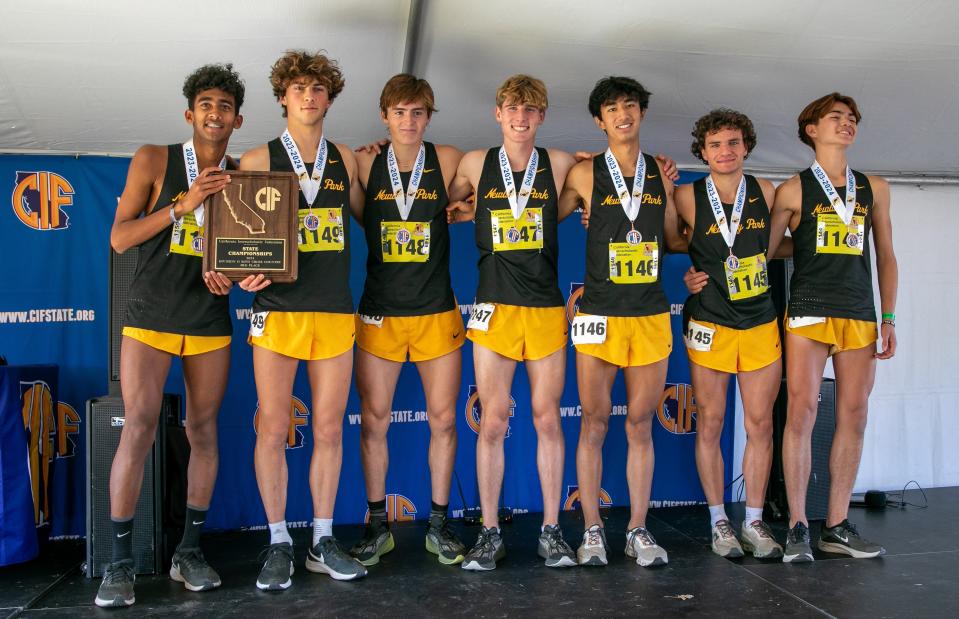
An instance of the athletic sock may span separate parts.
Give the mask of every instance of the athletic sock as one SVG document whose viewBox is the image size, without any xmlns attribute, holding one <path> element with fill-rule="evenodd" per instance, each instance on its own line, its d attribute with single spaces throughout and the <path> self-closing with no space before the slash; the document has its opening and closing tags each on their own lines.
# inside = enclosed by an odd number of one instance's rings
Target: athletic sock
<svg viewBox="0 0 959 619">
<path fill-rule="evenodd" d="M 293 545 L 292 539 L 288 532 L 286 521 L 284 520 L 274 523 L 269 523 L 270 537 L 270 544 L 283 543 L 287 543 Z"/>
<path fill-rule="evenodd" d="M 133 560 L 132 547 L 132 540 L 133 518 L 122 520 L 111 519 L 113 532 L 112 555 L 112 562 L 116 562 L 124 560 Z"/>
<path fill-rule="evenodd" d="M 184 528 L 182 539 L 176 550 L 185 549 L 199 548 L 199 540 L 204 522 L 205 522 L 208 508 L 197 508 L 188 504 L 186 510 Z"/>
<path fill-rule="evenodd" d="M 440 522 L 447 517 L 448 509 L 448 504 L 442 505 L 435 502 L 431 501 L 431 507 L 429 519 L 431 523 L 435 520 L 440 521 Z"/>
<path fill-rule="evenodd" d="M 710 519 L 711 523 L 711 527 L 715 527 L 717 523 L 722 520 L 729 520 L 725 513 L 724 504 L 721 504 L 709 506 Z"/>
<path fill-rule="evenodd" d="M 328 537 L 332 536 L 332 528 L 333 518 L 327 519 L 314 518 L 313 521 L 312 545 L 315 546 L 322 537 Z"/>
<path fill-rule="evenodd" d="M 389 528 L 386 507 L 386 500 L 385 498 L 378 501 L 368 501 L 369 517 L 370 523 L 375 526 L 377 525 Z"/>
<path fill-rule="evenodd" d="M 747 506 L 745 509 L 745 519 L 744 524 L 748 526 L 752 524 L 753 522 L 758 520 L 761 521 L 763 513 L 763 508 L 759 507 L 755 508 Z"/>
</svg>

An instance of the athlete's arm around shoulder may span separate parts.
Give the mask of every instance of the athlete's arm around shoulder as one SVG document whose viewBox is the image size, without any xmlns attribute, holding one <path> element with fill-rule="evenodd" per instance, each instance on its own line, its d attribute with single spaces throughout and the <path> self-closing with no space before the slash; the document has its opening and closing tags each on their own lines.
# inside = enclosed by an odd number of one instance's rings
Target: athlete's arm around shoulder
<svg viewBox="0 0 959 619">
<path fill-rule="evenodd" d="M 676 187 L 673 194 L 673 199 L 675 204 L 680 227 L 683 231 L 688 243 L 691 239 L 695 224 L 695 203 L 693 183 L 687 183 Z"/>
<path fill-rule="evenodd" d="M 475 215 L 475 199 L 471 204 L 465 200 L 476 192 L 482 172 L 485 155 L 485 150 L 474 150 L 463 155 L 457 167 L 456 172 L 448 187 L 448 192 L 450 204 L 447 208 L 449 224 L 472 220 Z"/>
<path fill-rule="evenodd" d="M 881 314 L 895 314 L 898 289 L 898 263 L 893 249 L 892 226 L 890 212 L 890 194 L 888 182 L 884 178 L 869 175 L 868 179 L 872 188 L 873 197 L 872 231 L 874 241 L 880 298 Z M 882 350 L 875 355 L 879 359 L 889 359 L 896 353 L 897 342 L 894 325 L 883 323 L 881 329 Z"/>
<path fill-rule="evenodd" d="M 565 184 L 560 194 L 558 206 L 558 219 L 562 220 L 578 208 L 583 208 L 587 218 L 590 205 L 590 199 L 592 192 L 593 178 L 592 169 L 593 165 L 591 160 L 584 160 L 573 165 L 566 176 Z"/>
<path fill-rule="evenodd" d="M 766 189 L 761 183 L 764 195 L 770 208 L 770 232 L 767 259 L 785 257 L 780 250 L 782 244 L 784 249 L 790 245 L 784 242 L 784 238 L 786 229 L 795 230 L 800 221 L 802 196 L 801 182 L 798 175 L 794 175 L 777 187 L 774 193 L 773 200 L 769 199 Z"/>
<path fill-rule="evenodd" d="M 662 162 L 657 159 L 657 165 L 664 187 L 666 199 L 664 218 L 664 232 L 667 249 L 674 253 L 686 253 L 688 249 L 688 243 L 683 231 L 684 227 L 678 215 L 674 199 L 675 187 L 673 180 L 665 175 Z"/>
<path fill-rule="evenodd" d="M 448 196 L 455 180 L 459 165 L 465 154 L 455 147 L 450 145 L 440 144 L 435 144 L 435 148 L 441 171 L 444 185 L 447 189 Z"/>
<path fill-rule="evenodd" d="M 349 206 L 351 214 L 358 222 L 362 224 L 362 218 L 365 201 L 365 192 L 364 194 L 365 181 L 361 180 L 359 167 L 357 158 L 351 149 L 345 145 L 337 143 L 332 143 L 341 155 L 343 163 L 346 169 L 350 185 L 349 198 Z M 367 181 L 369 172 L 367 170 Z"/>
</svg>

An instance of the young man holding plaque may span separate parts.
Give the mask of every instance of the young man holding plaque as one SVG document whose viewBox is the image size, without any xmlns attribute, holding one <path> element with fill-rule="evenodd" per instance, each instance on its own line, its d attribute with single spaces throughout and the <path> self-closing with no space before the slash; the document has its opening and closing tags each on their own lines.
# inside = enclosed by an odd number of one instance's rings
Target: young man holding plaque
<svg viewBox="0 0 959 619">
<path fill-rule="evenodd" d="M 548 101 L 543 81 L 524 75 L 514 75 L 497 90 L 494 113 L 503 133 L 503 146 L 467 153 L 462 159 L 450 190 L 450 200 L 462 200 L 472 193 L 476 197 L 473 210 L 460 203 L 450 212 L 453 221 L 475 217 L 476 243 L 479 250 L 479 283 L 466 337 L 474 342 L 474 366 L 482 413 L 477 444 L 477 473 L 484 526 L 462 565 L 465 570 L 493 570 L 506 551 L 498 525 L 498 506 L 504 471 L 504 439 L 508 428 L 511 386 L 517 362 L 524 362 L 529 376 L 533 422 L 537 435 L 537 462 L 543 498 L 544 519 L 537 551 L 549 567 L 575 566 L 575 555 L 563 538 L 558 521 L 564 458 L 564 441 L 558 407 L 564 384 L 567 332 L 565 304 L 557 282 L 558 237 L 556 224 L 573 210 L 560 210 L 557 199 L 574 158 L 563 151 L 535 147 L 536 131 L 545 118 Z"/>
<path fill-rule="evenodd" d="M 818 543 L 821 551 L 841 553 L 857 558 L 878 557 L 885 549 L 864 539 L 847 519 L 849 501 L 859 466 L 867 417 L 868 397 L 875 381 L 876 359 L 889 359 L 896 353 L 895 310 L 899 270 L 893 248 L 889 188 L 886 180 L 852 170 L 847 163 L 847 150 L 854 144 L 861 115 L 853 98 L 833 92 L 810 103 L 798 117 L 798 138 L 815 151 L 815 164 L 778 186 L 771 232 L 771 252 L 788 224 L 793 242 L 794 272 L 791 279 L 786 326 L 786 357 L 788 396 L 787 420 L 783 441 L 783 462 L 790 513 L 790 529 L 783 558 L 785 562 L 813 561 L 804 504 L 810 472 L 811 441 L 824 365 L 831 356 L 836 379 L 836 427 L 830 455 L 830 492 L 827 518 Z M 871 273 L 870 236 L 874 239 L 882 317 L 881 329 L 877 331 Z"/>
<path fill-rule="evenodd" d="M 571 170 L 558 208 L 565 213 L 583 205 L 589 218 L 584 291 L 572 328 L 577 362 L 577 380 L 582 408 L 582 426 L 577 452 L 577 476 L 586 530 L 576 557 L 580 565 L 607 565 L 607 542 L 599 511 L 599 493 L 602 470 L 602 449 L 611 412 L 611 390 L 617 373 L 622 367 L 626 382 L 628 455 L 626 465 L 631 507 L 625 552 L 642 566 L 665 565 L 668 556 L 645 527 L 652 480 L 654 456 L 651 432 L 654 413 L 663 392 L 672 339 L 668 304 L 659 277 L 664 250 L 685 247 L 679 234 L 675 208 L 672 201 L 673 184 L 655 158 L 640 151 L 639 129 L 646 112 L 650 93 L 639 83 L 628 77 L 607 77 L 598 82 L 589 96 L 588 107 L 598 127 L 606 134 L 609 146 L 604 155 L 577 164 Z"/>
<path fill-rule="evenodd" d="M 684 334 L 697 407 L 696 462 L 710 514 L 713 551 L 723 557 L 742 557 L 744 548 L 762 559 L 782 557 L 782 549 L 761 517 L 772 458 L 772 407 L 778 393 L 782 373 L 780 340 L 776 311 L 769 293 L 767 266 L 771 210 L 775 191 L 771 182 L 743 173 L 744 161 L 756 146 L 756 135 L 749 117 L 730 109 L 717 109 L 697 120 L 693 132 L 692 153 L 710 167 L 708 177 L 676 188 L 675 201 L 678 213 L 687 230 L 690 257 L 696 270 L 709 276 L 706 284 L 684 304 Z M 730 375 L 736 375 L 742 396 L 747 440 L 742 465 L 746 489 L 746 516 L 742 526 L 742 546 L 724 510 L 723 458 L 720 447 Z"/>
<path fill-rule="evenodd" d="M 239 111 L 244 99 L 244 85 L 230 64 L 202 66 L 187 78 L 182 91 L 189 104 L 184 116 L 193 129 L 192 139 L 183 144 L 141 146 L 133 157 L 111 232 L 111 246 L 120 253 L 138 245 L 140 254 L 126 312 L 121 347 L 120 371 L 125 421 L 111 471 L 110 489 L 113 530 L 113 554 L 94 602 L 100 607 L 127 606 L 134 604 L 133 518 L 142 483 L 145 459 L 154 440 L 165 383 L 173 356 L 181 357 L 186 391 L 186 430 L 191 449 L 188 471 L 187 507 L 183 537 L 174 555 L 170 576 L 194 592 L 219 587 L 221 579 L 205 560 L 198 544 L 216 478 L 218 465 L 217 416 L 227 381 L 232 330 L 227 297 L 231 282 L 218 274 L 201 274 L 204 237 L 203 201 L 229 183 L 229 176 L 221 171 L 235 166 L 226 155 L 229 137 L 243 123 Z"/>
<path fill-rule="evenodd" d="M 339 581 L 365 577 L 366 569 L 341 549 L 332 535 L 332 519 L 342 459 L 342 422 L 351 379 L 354 326 L 352 298 L 349 286 L 349 208 L 361 205 L 363 197 L 356 179 L 356 162 L 350 150 L 324 138 L 324 117 L 345 83 L 338 65 L 324 55 L 290 50 L 273 65 L 270 79 L 274 94 L 283 107 L 288 126 L 281 137 L 243 154 L 241 170 L 292 171 L 299 177 L 298 244 L 298 279 L 291 283 L 272 283 L 262 274 L 245 278 L 239 286 L 255 293 L 249 340 L 253 347 L 253 364 L 259 402 L 256 445 L 254 459 L 257 481 L 270 529 L 270 546 L 256 584 L 262 590 L 284 590 L 292 584 L 293 544 L 285 523 L 287 468 L 285 456 L 294 379 L 300 361 L 306 361 L 312 395 L 313 451 L 309 473 L 314 516 L 312 541 L 306 560 L 306 570 L 328 574 Z"/>
<path fill-rule="evenodd" d="M 425 545 L 445 565 L 461 563 L 466 549 L 446 523 L 450 486 L 457 444 L 455 410 L 461 371 L 460 349 L 464 341 L 463 321 L 452 291 L 449 270 L 450 245 L 446 212 L 449 187 L 463 153 L 453 147 L 425 142 L 423 136 L 435 109 L 433 92 L 428 82 L 408 74 L 399 74 L 387 81 L 380 98 L 381 119 L 389 130 L 390 146 L 376 154 L 369 150 L 358 153 L 359 182 L 367 196 L 361 217 L 368 246 L 367 277 L 356 320 L 357 346 L 356 377 L 362 412 L 361 451 L 370 517 L 363 536 L 350 553 L 368 567 L 395 546 L 386 515 L 386 475 L 389 463 L 387 440 L 393 397 L 403 363 L 409 358 L 417 367 L 424 387 L 430 431 L 429 464 L 431 477 L 432 501 Z"/>
</svg>

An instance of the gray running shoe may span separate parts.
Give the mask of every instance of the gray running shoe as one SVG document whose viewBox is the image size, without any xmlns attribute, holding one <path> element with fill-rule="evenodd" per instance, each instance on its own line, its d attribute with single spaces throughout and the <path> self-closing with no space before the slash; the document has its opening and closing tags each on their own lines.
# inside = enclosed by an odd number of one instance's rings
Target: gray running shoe
<svg viewBox="0 0 959 619">
<path fill-rule="evenodd" d="M 810 544 L 810 537 L 808 528 L 806 524 L 802 522 L 797 522 L 797 524 L 788 531 L 786 543 L 782 561 L 786 563 L 803 562 L 811 562 L 814 560 Z"/>
<path fill-rule="evenodd" d="M 731 524 L 728 520 L 724 519 L 719 521 L 712 527 L 711 546 L 713 552 L 718 555 L 725 558 L 739 558 L 743 557 L 743 550 L 736 536 Z"/>
<path fill-rule="evenodd" d="M 646 567 L 665 565 L 668 563 L 668 556 L 666 551 L 658 545 L 649 531 L 643 527 L 636 527 L 627 532 L 627 537 L 625 551 L 626 556 L 636 559 L 636 563 L 641 566 Z"/>
<path fill-rule="evenodd" d="M 385 524 L 371 520 L 366 526 L 363 537 L 350 549 L 349 554 L 353 556 L 364 566 L 370 566 L 378 564 L 381 556 L 393 550 L 395 546 L 394 539 L 389 528 Z"/>
<path fill-rule="evenodd" d="M 332 536 L 324 536 L 319 539 L 318 543 L 309 550 L 305 565 L 307 570 L 316 573 L 326 573 L 336 580 L 353 580 L 367 576 L 367 570 L 360 562 L 342 550 Z"/>
<path fill-rule="evenodd" d="M 543 529 L 539 538 L 537 551 L 539 556 L 544 559 L 546 567 L 571 567 L 577 565 L 576 555 L 564 538 L 560 527 L 557 523 L 556 525 L 546 525 Z"/>
<path fill-rule="evenodd" d="M 584 531 L 582 544 L 577 551 L 578 565 L 603 566 L 607 565 L 607 552 L 608 548 L 606 540 L 604 528 L 596 523 Z"/>
<path fill-rule="evenodd" d="M 447 516 L 430 517 L 425 542 L 426 550 L 438 556 L 439 562 L 445 565 L 453 565 L 463 562 L 466 551 L 465 546 L 450 528 Z"/>
<path fill-rule="evenodd" d="M 285 542 L 272 544 L 266 549 L 264 562 L 256 582 L 257 589 L 268 591 L 283 591 L 292 585 L 291 577 L 294 572 L 293 560 L 294 556 L 291 544 Z"/>
<path fill-rule="evenodd" d="M 191 591 L 207 591 L 218 587 L 222 584 L 219 575 L 206 561 L 201 550 L 197 548 L 177 549 L 173 556 L 169 574 L 173 580 L 184 584 L 185 588 Z"/>
<path fill-rule="evenodd" d="M 869 541 L 860 536 L 856 527 L 846 519 L 834 527 L 823 527 L 818 544 L 819 549 L 828 552 L 847 554 L 854 558 L 873 558 L 885 554 L 885 549 L 880 545 Z"/>
<path fill-rule="evenodd" d="M 783 549 L 776 541 L 768 525 L 761 520 L 756 520 L 751 523 L 744 523 L 741 530 L 741 538 L 742 546 L 744 550 L 752 553 L 754 558 L 761 559 L 775 559 L 783 556 Z"/>
<path fill-rule="evenodd" d="M 466 555 L 462 564 L 462 568 L 468 570 L 488 571 L 495 569 L 497 561 L 505 557 L 506 551 L 501 535 L 498 529 L 483 527 L 474 546 Z"/>
<path fill-rule="evenodd" d="M 130 606 L 135 603 L 134 586 L 135 578 L 133 560 L 122 560 L 106 566 L 103 578 L 94 603 L 100 607 L 121 607 Z"/>
</svg>

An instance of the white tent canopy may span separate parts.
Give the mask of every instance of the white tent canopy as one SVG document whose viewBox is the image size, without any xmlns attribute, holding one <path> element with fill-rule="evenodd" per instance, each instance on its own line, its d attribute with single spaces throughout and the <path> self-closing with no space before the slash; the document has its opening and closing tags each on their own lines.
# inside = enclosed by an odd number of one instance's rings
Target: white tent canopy
<svg viewBox="0 0 959 619">
<path fill-rule="evenodd" d="M 131 153 L 143 142 L 166 143 L 184 134 L 180 89 L 185 76 L 202 63 L 231 60 L 247 82 L 246 125 L 234 135 L 231 151 L 238 153 L 276 136 L 283 123 L 267 79 L 271 63 L 287 48 L 326 49 L 343 67 L 348 84 L 329 114 L 328 135 L 347 144 L 363 144 L 385 133 L 377 117 L 378 95 L 385 80 L 407 67 L 432 82 L 440 109 L 430 129 L 431 139 L 469 149 L 495 144 L 499 131 L 490 117 L 495 89 L 510 73 L 525 72 L 542 78 L 549 88 L 551 105 L 539 142 L 568 150 L 599 149 L 605 142 L 586 110 L 587 93 L 598 78 L 611 74 L 634 76 L 654 93 L 642 138 L 646 149 L 667 153 L 686 165 L 698 163 L 689 152 L 689 133 L 696 118 L 715 107 L 729 106 L 747 113 L 756 125 L 760 142 L 749 162 L 754 169 L 792 171 L 808 163 L 810 152 L 797 140 L 795 118 L 806 102 L 835 89 L 857 98 L 865 117 L 853 160 L 861 170 L 954 177 L 959 169 L 959 126 L 949 103 L 959 99 L 959 46 L 953 34 L 959 23 L 959 4 L 943 1 L 905 3 L 809 0 L 802 2 L 748 0 L 727 6 L 700 0 L 662 3 L 614 1 L 595 6 L 573 1 L 468 3 L 451 0 L 359 0 L 328 2 L 306 0 L 182 2 L 34 0 L 28 3 L 5 3 L 0 41 L 0 150 Z"/>
</svg>

